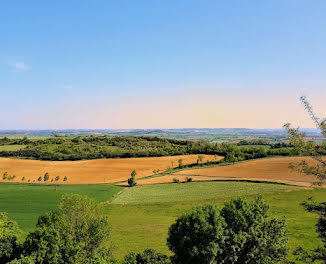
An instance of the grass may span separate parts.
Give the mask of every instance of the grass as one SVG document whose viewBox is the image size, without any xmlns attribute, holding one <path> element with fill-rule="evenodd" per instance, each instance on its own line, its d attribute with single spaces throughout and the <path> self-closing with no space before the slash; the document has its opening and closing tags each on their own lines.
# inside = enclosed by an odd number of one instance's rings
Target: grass
<svg viewBox="0 0 326 264">
<path fill-rule="evenodd" d="M 289 190 L 294 190 L 299 187 L 294 186 L 277 184 L 240 182 L 235 181 L 233 182 L 227 181 L 223 182 L 219 181 L 213 181 L 211 182 L 195 182 L 185 183 L 163 184 L 136 186 L 126 190 L 113 201 L 113 204 L 135 204 L 149 203 L 172 202 L 200 200 L 218 199 L 237 196 L 250 195 L 254 195 L 278 191 Z"/>
<path fill-rule="evenodd" d="M 322 189 L 309 189 L 297 188 L 292 186 L 273 184 L 237 183 L 223 182 L 210 182 L 202 183 L 196 182 L 184 184 L 162 184 L 150 186 L 140 186 L 134 189 L 132 195 L 132 189 L 127 189 L 118 196 L 108 208 L 108 212 L 112 227 L 112 239 L 116 247 L 114 253 L 117 258 L 120 259 L 131 250 L 136 252 L 140 252 L 147 248 L 153 248 L 159 251 L 169 254 L 166 242 L 169 227 L 175 220 L 179 216 L 184 212 L 196 206 L 206 204 L 214 204 L 221 208 L 226 201 L 238 196 L 246 196 L 250 201 L 254 198 L 256 194 L 261 194 L 270 206 L 270 215 L 280 218 L 285 216 L 287 221 L 290 252 L 289 259 L 294 260 L 294 256 L 290 254 L 299 245 L 309 248 L 312 248 L 321 243 L 315 231 L 315 226 L 317 219 L 316 215 L 306 212 L 299 204 L 310 197 L 314 197 L 318 201 L 326 201 L 326 190 Z M 149 194 L 153 194 L 154 189 L 160 193 L 151 198 Z M 180 197 L 185 195 L 185 199 Z M 212 192 L 215 188 L 215 194 Z"/>
<path fill-rule="evenodd" d="M 23 149 L 27 146 L 25 145 L 3 145 L 1 146 L 0 147 L 0 151 L 15 151 Z"/>
<path fill-rule="evenodd" d="M 103 202 L 109 200 L 123 188 L 110 185 L 62 185 L 57 187 L 55 191 L 55 186 L 30 184 L 8 184 L 2 183 L 0 186 L 0 212 L 7 212 L 11 218 L 17 221 L 20 227 L 24 232 L 28 232 L 34 228 L 37 221 L 38 217 L 48 211 L 56 209 L 62 195 L 66 193 L 74 193 L 89 196 L 99 202 Z"/>
<path fill-rule="evenodd" d="M 39 215 L 45 212 L 56 209 L 62 194 L 67 193 L 76 193 L 90 196 L 99 202 L 111 200 L 112 202 L 106 206 L 106 212 L 109 217 L 112 228 L 112 241 L 115 246 L 114 254 L 117 259 L 121 259 L 130 251 L 140 252 L 147 248 L 153 248 L 161 252 L 169 254 L 166 242 L 169 226 L 184 212 L 196 206 L 206 204 L 214 204 L 221 208 L 225 202 L 235 197 L 241 196 L 251 200 L 258 194 L 262 194 L 265 200 L 269 203 L 271 215 L 279 218 L 285 216 L 288 226 L 289 245 L 292 252 L 299 245 L 310 248 L 315 247 L 320 242 L 315 231 L 315 225 L 318 218 L 313 214 L 307 213 L 299 204 L 309 197 L 314 197 L 316 201 L 326 201 L 326 189 L 305 189 L 296 186 L 262 183 L 226 182 L 193 182 L 184 184 L 161 184 L 149 186 L 140 186 L 124 189 L 120 187 L 109 185 L 69 185 L 59 186 L 56 192 L 54 186 L 21 184 L 0 184 L 0 211 L 7 211 L 10 217 L 18 222 L 25 234 L 33 229 Z M 114 198 L 120 190 L 124 190 Z M 293 260 L 293 256 L 288 257 Z"/>
</svg>

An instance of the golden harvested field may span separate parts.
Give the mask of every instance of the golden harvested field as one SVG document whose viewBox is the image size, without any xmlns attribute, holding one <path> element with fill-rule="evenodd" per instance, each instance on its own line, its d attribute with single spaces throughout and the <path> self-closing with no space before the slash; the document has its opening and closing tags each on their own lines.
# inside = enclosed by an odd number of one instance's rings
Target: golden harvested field
<svg viewBox="0 0 326 264">
<path fill-rule="evenodd" d="M 183 159 L 183 164 L 189 164 L 197 162 L 198 155 L 184 155 L 182 156 L 154 157 L 148 158 L 109 159 L 88 160 L 78 161 L 43 161 L 18 159 L 0 158 L 0 182 L 9 181 L 2 179 L 2 175 L 6 170 L 9 175 L 14 175 L 17 177 L 12 181 L 17 182 L 21 182 L 22 177 L 25 177 L 25 183 L 29 180 L 37 182 L 37 178 L 47 172 L 50 174 L 50 179 L 53 179 L 56 175 L 60 176 L 59 183 L 74 184 L 85 184 L 108 183 L 127 180 L 130 176 L 131 172 L 134 168 L 137 172 L 137 178 L 148 176 L 154 174 L 152 170 L 158 170 L 163 171 L 170 167 L 178 167 L 178 159 Z M 208 160 L 212 161 L 215 160 L 215 156 L 211 155 L 204 155 L 204 162 Z M 69 178 L 65 183 L 62 180 L 65 175 Z M 222 159 L 224 157 L 217 157 L 216 160 Z"/>
<path fill-rule="evenodd" d="M 223 179 L 232 179 L 255 180 L 277 182 L 300 185 L 303 186 L 310 186 L 312 181 L 313 182 L 318 180 L 313 176 L 309 176 L 291 171 L 288 167 L 290 163 L 298 163 L 303 160 L 305 160 L 311 164 L 317 164 L 312 158 L 296 157 L 285 157 L 283 158 L 272 158 L 256 160 L 239 163 L 232 165 L 208 168 L 187 170 L 176 173 L 175 176 L 201 176 L 211 177 Z M 164 181 L 167 179 L 161 179 Z"/>
</svg>

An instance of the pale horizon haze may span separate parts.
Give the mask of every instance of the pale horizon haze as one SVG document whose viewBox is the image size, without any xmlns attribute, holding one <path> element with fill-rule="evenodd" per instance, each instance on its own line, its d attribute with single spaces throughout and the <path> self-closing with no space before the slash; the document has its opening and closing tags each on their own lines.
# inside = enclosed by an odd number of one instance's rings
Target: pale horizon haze
<svg viewBox="0 0 326 264">
<path fill-rule="evenodd" d="M 190 0 L 142 1 L 17 1 L 13 0 L 0 3 L 0 119 L 0 129 L 88 129 L 165 128 L 281 128 L 283 124 L 289 122 L 296 126 L 311 128 L 315 127 L 298 99 L 304 94 L 313 106 L 317 115 L 322 118 L 326 117 L 326 1 L 279 0 L 273 1 L 194 1 Z"/>
</svg>

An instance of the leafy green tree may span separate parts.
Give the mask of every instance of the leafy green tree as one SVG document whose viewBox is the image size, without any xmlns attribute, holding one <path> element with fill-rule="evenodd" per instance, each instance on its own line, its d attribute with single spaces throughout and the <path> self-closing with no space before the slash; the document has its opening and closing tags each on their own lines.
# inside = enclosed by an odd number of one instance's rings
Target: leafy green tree
<svg viewBox="0 0 326 264">
<path fill-rule="evenodd" d="M 135 178 L 137 174 L 135 170 L 134 169 L 131 173 L 131 177 L 128 179 L 128 183 L 129 187 L 132 187 L 136 185 L 137 183 L 136 184 L 136 180 Z"/>
<path fill-rule="evenodd" d="M 46 172 L 43 177 L 43 179 L 45 182 L 48 181 L 50 176 L 48 172 Z"/>
<path fill-rule="evenodd" d="M 203 161 L 203 157 L 204 159 L 203 155 L 198 155 L 198 159 L 199 163 L 201 163 L 202 165 Z"/>
<path fill-rule="evenodd" d="M 15 258 L 19 250 L 19 248 L 17 240 L 21 232 L 16 222 L 12 220 L 11 221 L 6 213 L 0 213 L 0 263 L 6 263 L 10 261 Z"/>
<path fill-rule="evenodd" d="M 290 143 L 294 146 L 296 152 L 304 156 L 309 156 L 317 162 L 317 165 L 310 165 L 304 160 L 298 164 L 291 164 L 290 166 L 292 169 L 307 175 L 313 175 L 317 177 L 318 181 L 312 184 L 322 185 L 326 178 L 326 162 L 323 157 L 323 154 L 318 152 L 318 149 L 315 142 L 305 140 L 306 134 L 301 132 L 300 132 L 298 128 L 292 128 L 290 124 L 285 124 L 284 128 L 288 130 Z M 300 97 L 301 101 L 307 111 L 317 127 L 326 139 L 326 119 L 321 119 L 316 116 L 311 105 L 305 97 Z M 326 142 L 324 141 L 320 147 L 326 147 Z"/>
<path fill-rule="evenodd" d="M 290 167 L 294 170 L 307 175 L 314 175 L 319 181 L 312 183 L 315 185 L 323 185 L 326 179 L 326 162 L 323 157 L 323 153 L 318 152 L 318 149 L 322 149 L 326 147 L 326 143 L 325 141 L 319 146 L 312 141 L 305 141 L 306 134 L 301 132 L 297 129 L 291 127 L 289 123 L 283 126 L 288 130 L 290 142 L 298 153 L 305 156 L 309 156 L 317 162 L 317 165 L 310 165 L 304 160 L 298 164 L 290 164 Z M 297 257 L 297 260 L 307 263 L 326 263 L 326 202 L 318 204 L 311 199 L 310 200 L 302 204 L 305 208 L 308 211 L 319 215 L 319 219 L 317 225 L 317 231 L 323 243 L 323 247 L 318 247 L 312 250 L 307 250 L 302 247 L 297 248 L 294 253 Z M 321 119 L 316 116 L 312 107 L 305 96 L 300 98 L 302 103 L 322 135 L 326 138 L 326 119 Z"/>
<path fill-rule="evenodd" d="M 59 182 L 60 176 L 56 176 L 55 179 L 56 183 L 58 180 Z"/>
<path fill-rule="evenodd" d="M 64 182 L 68 180 L 67 176 L 66 175 L 63 179 Z"/>
<path fill-rule="evenodd" d="M 179 159 L 178 162 L 179 168 L 182 168 L 183 166 L 183 159 Z"/>
<path fill-rule="evenodd" d="M 8 173 L 6 172 L 4 172 L 2 178 L 4 180 L 6 180 L 8 177 Z"/>
<path fill-rule="evenodd" d="M 169 258 L 165 255 L 161 253 L 157 252 L 153 249 L 147 249 L 141 254 L 137 254 L 132 252 L 125 256 L 124 261 L 123 260 L 122 264 L 165 264 L 170 263 Z"/>
<path fill-rule="evenodd" d="M 63 264 L 88 264 L 91 259 L 93 263 L 107 263 L 95 261 L 105 258 L 107 259 L 111 258 L 111 250 L 107 245 L 110 241 L 110 231 L 108 219 L 103 213 L 103 206 L 97 203 L 88 197 L 75 194 L 71 194 L 63 196 L 58 210 L 45 214 L 38 219 L 36 230 L 28 235 L 24 244 L 24 256 L 35 256 L 36 264 L 40 263 Z"/>
<path fill-rule="evenodd" d="M 38 181 L 41 182 L 42 181 L 42 177 L 40 177 L 42 176 L 38 177 Z"/>
<path fill-rule="evenodd" d="M 254 264 L 277 263 L 285 258 L 287 251 L 287 241 L 284 220 L 270 219 L 268 215 L 268 206 L 258 197 L 253 203 L 249 203 L 241 199 L 233 200 L 225 205 L 223 209 L 219 212 L 216 207 L 208 205 L 196 208 L 192 211 L 183 215 L 170 227 L 167 242 L 169 248 L 174 254 L 172 259 L 175 264 L 187 263 L 191 264 L 200 263 L 204 264 L 219 263 L 241 264 L 243 263 Z"/>
</svg>

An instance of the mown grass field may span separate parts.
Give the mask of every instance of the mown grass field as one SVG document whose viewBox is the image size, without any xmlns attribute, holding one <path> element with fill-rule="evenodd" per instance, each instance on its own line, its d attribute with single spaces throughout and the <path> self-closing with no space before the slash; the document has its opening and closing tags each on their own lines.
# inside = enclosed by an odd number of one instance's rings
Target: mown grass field
<svg viewBox="0 0 326 264">
<path fill-rule="evenodd" d="M 0 184 L 0 211 L 8 212 L 11 218 L 17 221 L 25 234 L 34 229 L 38 216 L 45 212 L 56 208 L 63 193 L 76 193 L 90 196 L 99 202 L 112 201 L 106 207 L 106 212 L 109 216 L 112 228 L 112 240 L 115 247 L 114 254 L 116 258 L 120 259 L 131 250 L 139 252 L 147 248 L 153 248 L 165 253 L 169 253 L 166 243 L 168 229 L 178 216 L 196 206 L 209 203 L 214 204 L 221 208 L 224 202 L 239 196 L 253 199 L 255 195 L 261 194 L 268 202 L 273 216 L 281 217 L 285 216 L 287 221 L 289 233 L 289 243 L 291 250 L 300 245 L 312 247 L 320 242 L 315 231 L 316 216 L 307 212 L 300 206 L 301 202 L 312 196 L 318 201 L 326 201 L 326 189 L 305 189 L 301 187 L 277 184 L 240 182 L 191 182 L 193 183 L 165 184 L 139 186 L 129 189 L 111 185 L 61 185 L 55 191 L 55 186 L 19 184 Z M 113 197 L 123 190 L 117 197 Z"/>
</svg>

